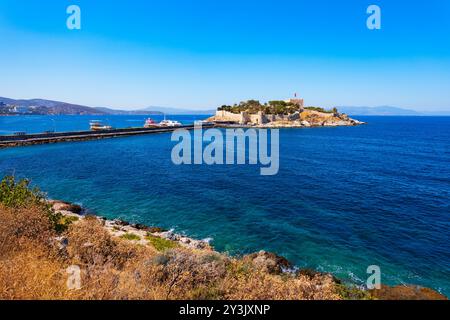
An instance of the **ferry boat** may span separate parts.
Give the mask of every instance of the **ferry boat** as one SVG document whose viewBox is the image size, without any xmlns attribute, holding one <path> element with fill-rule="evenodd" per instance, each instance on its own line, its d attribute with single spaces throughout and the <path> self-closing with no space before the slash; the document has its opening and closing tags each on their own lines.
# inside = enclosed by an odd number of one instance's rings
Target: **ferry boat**
<svg viewBox="0 0 450 320">
<path fill-rule="evenodd" d="M 159 126 L 162 127 L 175 127 L 182 126 L 182 124 L 180 122 L 172 120 L 168 120 L 167 121 L 166 116 L 164 113 L 164 120 L 159 123 Z"/>
<path fill-rule="evenodd" d="M 149 118 L 145 121 L 144 128 L 151 128 L 160 126 L 153 120 L 153 119 Z"/>
<path fill-rule="evenodd" d="M 175 127 L 182 126 L 182 124 L 180 122 L 172 120 L 164 120 L 159 123 L 159 126 L 164 127 Z"/>
<path fill-rule="evenodd" d="M 90 129 L 93 131 L 111 130 L 113 129 L 112 126 L 106 125 L 101 122 L 102 121 L 97 120 L 93 120 L 91 121 L 90 122 Z"/>
</svg>

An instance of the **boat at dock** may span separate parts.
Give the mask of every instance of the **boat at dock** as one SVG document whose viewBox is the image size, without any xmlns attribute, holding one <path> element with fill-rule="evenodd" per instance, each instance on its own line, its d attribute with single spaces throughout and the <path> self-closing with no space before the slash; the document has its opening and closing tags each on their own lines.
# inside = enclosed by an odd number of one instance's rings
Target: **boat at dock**
<svg viewBox="0 0 450 320">
<path fill-rule="evenodd" d="M 159 123 L 156 123 L 153 119 L 149 118 L 145 121 L 144 128 L 157 128 L 174 127 L 178 127 L 183 125 L 180 122 L 172 120 L 167 120 L 165 117 L 164 120 Z"/>
<path fill-rule="evenodd" d="M 154 128 L 159 127 L 158 123 L 156 123 L 153 119 L 149 118 L 145 121 L 144 128 Z"/>
<path fill-rule="evenodd" d="M 94 131 L 111 130 L 113 129 L 113 127 L 108 125 L 103 124 L 101 121 L 97 120 L 93 120 L 91 121 L 90 122 L 90 130 Z"/>
<path fill-rule="evenodd" d="M 164 120 L 159 123 L 160 128 L 161 127 L 178 127 L 183 125 L 180 122 L 172 120 Z"/>
</svg>

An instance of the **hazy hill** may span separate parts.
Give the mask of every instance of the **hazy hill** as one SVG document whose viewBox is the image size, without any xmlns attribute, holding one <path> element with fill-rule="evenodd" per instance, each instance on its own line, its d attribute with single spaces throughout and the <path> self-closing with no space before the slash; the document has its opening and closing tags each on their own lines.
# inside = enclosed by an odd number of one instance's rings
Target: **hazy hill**
<svg viewBox="0 0 450 320">
<path fill-rule="evenodd" d="M 54 115 L 100 115 L 107 114 L 106 112 L 93 108 L 86 106 L 80 105 L 57 101 L 41 99 L 28 99 L 30 100 L 18 99 L 19 100 L 1 97 L 0 98 L 0 104 L 2 103 L 6 105 L 17 107 L 18 110 L 14 113 L 25 114 Z"/>
<path fill-rule="evenodd" d="M 388 106 L 368 107 L 362 106 L 341 106 L 337 107 L 339 111 L 345 113 L 349 115 L 360 116 L 378 115 L 379 116 L 407 116 L 420 115 L 422 114 L 414 110 Z"/>
<path fill-rule="evenodd" d="M 186 114 L 191 114 L 210 115 L 215 113 L 215 110 L 191 110 L 176 108 L 159 107 L 153 106 L 138 110 L 120 110 L 104 107 L 92 107 L 51 100 L 41 99 L 13 99 L 4 97 L 0 97 L 0 114 L 27 114 L 50 115 L 154 115 L 169 114 L 173 115 Z"/>
<path fill-rule="evenodd" d="M 216 110 L 196 110 L 188 109 L 174 108 L 164 107 L 152 106 L 143 109 L 140 111 L 149 111 L 158 112 L 171 115 L 194 115 L 192 114 L 199 115 L 211 115 L 215 114 Z"/>
<path fill-rule="evenodd" d="M 119 110 L 103 107 L 96 107 L 95 109 L 105 113 L 107 114 L 116 115 L 161 115 L 162 113 L 163 112 L 156 111 L 136 110 Z"/>
</svg>

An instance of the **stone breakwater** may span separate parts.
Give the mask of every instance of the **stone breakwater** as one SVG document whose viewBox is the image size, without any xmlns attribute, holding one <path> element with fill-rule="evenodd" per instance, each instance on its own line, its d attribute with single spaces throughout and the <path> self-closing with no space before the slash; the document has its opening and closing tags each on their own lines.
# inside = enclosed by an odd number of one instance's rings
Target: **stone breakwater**
<svg viewBox="0 0 450 320">
<path fill-rule="evenodd" d="M 170 133 L 178 129 L 194 130 L 194 125 L 184 125 L 177 127 L 142 128 L 132 128 L 92 131 L 65 132 L 49 133 L 28 134 L 22 135 L 0 135 L 0 149 L 5 148 L 46 144 L 51 144 L 65 142 L 75 142 L 84 141 L 105 139 L 125 137 L 141 135 L 155 134 Z M 210 124 L 205 124 L 203 128 L 211 128 L 214 126 Z"/>
<path fill-rule="evenodd" d="M 134 224 L 121 220 L 109 220 L 99 216 L 94 216 L 88 213 L 85 209 L 78 205 L 67 202 L 55 200 L 49 200 L 48 202 L 54 212 L 58 213 L 76 223 L 87 217 L 94 217 L 100 221 L 104 227 L 113 237 L 124 238 L 135 243 L 137 245 L 149 246 L 152 244 L 148 237 L 163 239 L 167 241 L 171 241 L 182 247 L 194 250 L 213 252 L 228 258 L 225 254 L 216 252 L 209 243 L 209 240 L 198 240 L 176 233 L 171 230 L 167 230 L 157 227 L 151 227 L 140 224 Z M 329 273 L 324 273 L 309 269 L 301 269 L 297 268 L 286 259 L 273 253 L 264 251 L 260 251 L 242 257 L 241 259 L 249 262 L 256 268 L 264 272 L 277 275 L 286 274 L 302 276 L 319 279 L 323 286 L 330 285 L 340 286 L 343 282 Z M 341 296 L 345 299 L 370 299 L 393 300 L 447 300 L 447 297 L 434 290 L 414 285 L 404 285 L 392 286 L 382 285 L 380 289 L 372 290 L 366 290 L 360 286 L 352 290 L 353 297 Z M 64 246 L 65 241 L 64 237 L 57 240 Z"/>
</svg>

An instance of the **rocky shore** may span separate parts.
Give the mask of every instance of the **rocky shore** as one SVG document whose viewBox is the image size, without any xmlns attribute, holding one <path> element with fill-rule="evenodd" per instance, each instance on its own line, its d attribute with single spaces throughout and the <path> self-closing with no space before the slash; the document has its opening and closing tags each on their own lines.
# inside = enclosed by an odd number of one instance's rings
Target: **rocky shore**
<svg viewBox="0 0 450 320">
<path fill-rule="evenodd" d="M 298 119 L 288 120 L 290 121 L 283 120 L 270 122 L 265 124 L 258 125 L 258 127 L 265 128 L 296 128 L 321 127 L 327 127 L 350 126 L 354 126 L 363 125 L 367 123 L 354 119 L 353 119 L 344 114 L 340 114 L 326 113 L 310 110 L 306 110 L 298 115 Z"/>
<path fill-rule="evenodd" d="M 141 246 L 154 246 L 158 244 L 158 241 L 167 241 L 163 246 L 170 247 L 182 247 L 197 251 L 219 255 L 228 260 L 228 258 L 225 254 L 216 252 L 212 247 L 207 240 L 198 240 L 176 233 L 171 230 L 167 230 L 157 227 L 152 227 L 140 224 L 134 224 L 121 220 L 109 220 L 102 217 L 90 215 L 85 209 L 78 205 L 67 202 L 55 200 L 49 200 L 48 202 L 53 211 L 60 214 L 74 224 L 78 223 L 84 219 L 97 219 L 109 233 L 113 237 L 125 239 Z M 277 275 L 288 274 L 319 280 L 320 286 L 341 286 L 341 281 L 329 273 L 324 273 L 309 269 L 299 269 L 286 259 L 273 253 L 263 251 L 244 256 L 242 259 L 249 262 L 258 269 L 269 274 Z M 405 285 L 393 286 L 382 285 L 381 289 L 377 290 L 367 290 L 356 286 L 351 290 L 342 285 L 343 291 L 340 297 L 351 299 L 370 299 L 393 300 L 448 300 L 445 296 L 431 289 L 413 285 Z M 67 239 L 58 239 L 63 246 Z"/>
<path fill-rule="evenodd" d="M 85 209 L 78 205 L 62 201 L 54 200 L 50 200 L 49 203 L 54 211 L 70 219 L 75 223 L 82 220 L 87 216 L 94 217 L 100 221 L 104 227 L 113 237 L 126 238 L 138 244 L 146 246 L 151 244 L 152 237 L 171 241 L 180 246 L 192 249 L 214 251 L 207 240 L 198 240 L 190 238 L 180 234 L 175 233 L 171 230 L 167 230 L 157 227 L 152 227 L 140 224 L 133 224 L 119 219 L 111 220 L 98 216 L 87 215 Z"/>
</svg>

